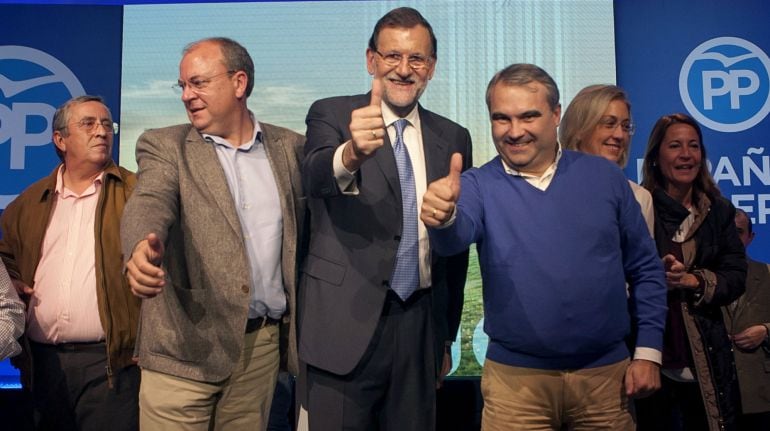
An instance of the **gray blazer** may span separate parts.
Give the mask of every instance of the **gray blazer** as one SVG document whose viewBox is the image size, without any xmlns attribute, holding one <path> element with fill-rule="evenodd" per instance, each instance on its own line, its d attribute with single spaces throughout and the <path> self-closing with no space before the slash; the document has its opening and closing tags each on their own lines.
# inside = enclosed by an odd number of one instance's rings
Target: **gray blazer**
<svg viewBox="0 0 770 431">
<path fill-rule="evenodd" d="M 203 381 L 218 381 L 229 377 L 242 349 L 249 302 L 250 271 L 240 223 L 225 176 L 212 143 L 206 142 L 190 124 L 150 130 L 142 134 L 137 142 L 138 184 L 123 213 L 121 231 L 124 259 L 128 260 L 135 245 L 153 231 L 166 246 L 163 265 L 166 275 L 166 286 L 158 297 L 143 300 L 136 350 L 140 367 L 181 377 Z M 287 298 L 287 311 L 281 329 L 281 361 L 291 373 L 297 374 L 297 360 L 295 318 L 296 302 L 295 294 L 306 202 L 302 190 L 298 163 L 305 137 L 286 129 L 260 122 L 267 155 L 279 190 L 283 221 L 282 268 L 284 286 Z"/>
<path fill-rule="evenodd" d="M 748 267 L 745 293 L 741 296 L 730 306 L 723 308 L 726 325 L 730 334 L 736 334 L 751 326 L 761 324 L 770 327 L 770 265 L 748 259 Z M 770 343 L 766 340 L 755 351 L 745 351 L 734 347 L 735 361 L 741 395 L 743 413 L 750 414 L 770 411 Z"/>
</svg>

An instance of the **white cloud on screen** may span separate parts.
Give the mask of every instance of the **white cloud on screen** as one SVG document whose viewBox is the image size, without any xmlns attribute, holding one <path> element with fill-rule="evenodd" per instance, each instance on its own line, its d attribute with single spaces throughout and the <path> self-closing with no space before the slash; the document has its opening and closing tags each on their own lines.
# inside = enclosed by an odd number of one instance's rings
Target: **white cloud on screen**
<svg viewBox="0 0 770 431">
<path fill-rule="evenodd" d="M 137 86 L 133 85 L 124 87 L 121 91 L 123 101 L 128 101 L 133 102 L 137 99 L 161 100 L 165 98 L 172 97 L 176 98 L 176 95 L 173 93 L 172 86 L 177 81 L 165 80 L 153 80 L 146 83 L 142 86 Z"/>
<path fill-rule="evenodd" d="M 187 121 L 182 104 L 169 87 L 177 78 L 181 50 L 187 43 L 201 38 L 220 35 L 234 38 L 246 46 L 256 63 L 256 87 L 248 105 L 261 120 L 304 132 L 304 118 L 311 103 L 319 98 L 367 92 L 371 83 L 363 62 L 366 44 L 376 20 L 395 5 L 385 1 L 355 1 L 333 2 L 310 1 L 306 2 L 271 2 L 126 6 L 124 10 L 123 85 L 121 144 L 121 163 L 133 161 L 133 145 L 142 130 Z M 484 93 L 488 80 L 500 68 L 515 62 L 533 62 L 550 72 L 560 87 L 564 107 L 574 94 L 586 85 L 615 82 L 614 38 L 612 0 L 560 1 L 493 1 L 407 0 L 398 4 L 416 7 L 433 26 L 438 40 L 438 61 L 436 73 L 421 101 L 424 106 L 467 127 L 473 136 L 475 164 L 479 165 L 496 155 L 491 143 Z"/>
</svg>

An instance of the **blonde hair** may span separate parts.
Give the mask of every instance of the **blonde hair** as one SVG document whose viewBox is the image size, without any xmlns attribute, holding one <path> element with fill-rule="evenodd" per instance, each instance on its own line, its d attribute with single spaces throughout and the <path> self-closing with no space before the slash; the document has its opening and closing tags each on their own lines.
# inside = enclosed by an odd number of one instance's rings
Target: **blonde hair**
<svg viewBox="0 0 770 431">
<path fill-rule="evenodd" d="M 631 106 L 625 91 L 619 87 L 614 85 L 601 84 L 584 87 L 573 99 L 563 114 L 559 128 L 559 139 L 562 146 L 571 150 L 582 151 L 581 145 L 587 141 L 599 123 L 604 113 L 611 102 L 617 100 L 624 102 L 631 114 Z M 631 137 L 629 135 L 629 148 L 624 149 L 618 161 L 619 167 L 625 167 L 628 160 Z"/>
</svg>

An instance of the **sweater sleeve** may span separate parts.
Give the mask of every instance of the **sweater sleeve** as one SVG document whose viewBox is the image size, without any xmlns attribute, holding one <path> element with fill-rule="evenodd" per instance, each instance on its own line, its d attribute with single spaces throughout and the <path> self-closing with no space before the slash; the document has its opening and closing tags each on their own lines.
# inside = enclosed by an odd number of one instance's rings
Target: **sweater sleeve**
<svg viewBox="0 0 770 431">
<path fill-rule="evenodd" d="M 619 225 L 625 275 L 629 286 L 629 310 L 635 331 L 636 347 L 649 348 L 662 351 L 664 329 L 667 307 L 665 276 L 664 269 L 639 206 L 630 188 L 626 182 L 626 187 L 622 187 L 619 212 Z"/>
</svg>

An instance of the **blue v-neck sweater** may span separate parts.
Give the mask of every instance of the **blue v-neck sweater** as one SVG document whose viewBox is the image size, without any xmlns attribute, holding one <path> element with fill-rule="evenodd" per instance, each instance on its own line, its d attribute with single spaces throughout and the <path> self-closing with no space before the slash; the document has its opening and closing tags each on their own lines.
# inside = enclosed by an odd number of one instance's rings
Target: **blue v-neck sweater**
<svg viewBox="0 0 770 431">
<path fill-rule="evenodd" d="M 462 175 L 461 192 L 454 223 L 445 229 L 430 229 L 431 246 L 439 254 L 452 255 L 476 242 L 482 276 L 485 319 L 484 328 L 490 339 L 487 358 L 513 366 L 546 369 L 581 369 L 616 363 L 629 355 L 624 339 L 629 333 L 633 321 L 638 328 L 636 346 L 661 350 L 666 310 L 666 290 L 663 268 L 636 201 L 625 177 L 616 166 L 601 158 L 564 150 L 552 182 L 544 192 L 536 188 L 521 177 L 507 174 L 499 157 Z M 626 290 L 626 280 L 629 284 L 630 298 Z"/>
</svg>

